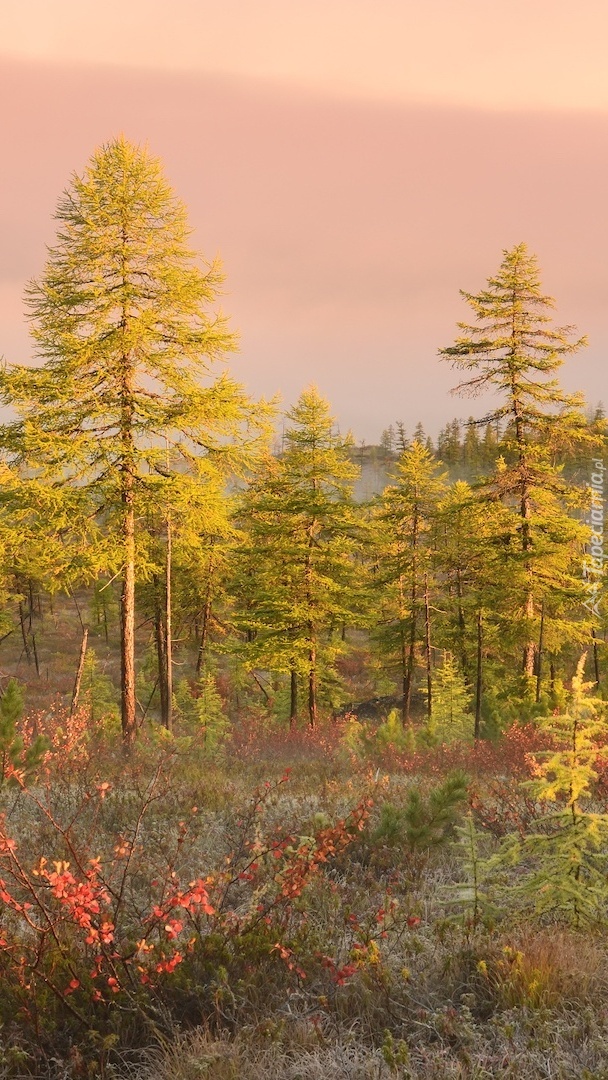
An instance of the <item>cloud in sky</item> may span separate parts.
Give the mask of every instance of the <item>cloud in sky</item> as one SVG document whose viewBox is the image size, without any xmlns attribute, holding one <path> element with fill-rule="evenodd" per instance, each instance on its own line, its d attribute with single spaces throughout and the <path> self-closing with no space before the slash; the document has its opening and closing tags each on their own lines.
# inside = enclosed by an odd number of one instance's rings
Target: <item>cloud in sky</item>
<svg viewBox="0 0 608 1080">
<path fill-rule="evenodd" d="M 479 0 L 305 0 L 177 0 L 106 0 L 102 5 L 94 0 L 4 0 L 0 12 L 0 39 L 2 51 L 15 57 L 70 63 L 108 63 L 126 67 L 206 72 L 269 78 L 325 91 L 370 99 L 449 103 L 497 108 L 608 108 L 608 80 L 605 73 L 605 43 L 608 38 L 608 10 L 604 0 L 586 0 L 576 5 L 569 0 L 510 0 L 508 6 Z"/>
<path fill-rule="evenodd" d="M 539 256 L 547 291 L 558 297 L 558 321 L 575 323 L 591 337 L 591 349 L 568 363 L 564 383 L 585 389 L 592 402 L 608 395 L 604 358 L 607 346 L 605 253 L 608 242 L 605 191 L 608 157 L 608 112 L 477 109 L 407 100 L 366 100 L 365 86 L 338 96 L 302 61 L 308 75 L 279 82 L 248 69 L 236 44 L 231 54 L 223 42 L 230 14 L 258 12 L 259 25 L 250 50 L 255 65 L 264 54 L 263 32 L 273 12 L 288 6 L 264 0 L 252 5 L 225 0 L 218 15 L 209 3 L 176 3 L 173 38 L 180 66 L 190 42 L 179 19 L 192 14 L 191 39 L 200 41 L 205 68 L 212 50 L 220 68 L 232 56 L 230 73 L 168 71 L 147 45 L 148 37 L 160 54 L 163 24 L 154 21 L 161 6 L 132 0 L 125 9 L 124 52 L 132 39 L 137 11 L 150 10 L 130 67 L 68 64 L 99 6 L 62 0 L 61 13 L 81 13 L 70 38 L 67 17 L 59 20 L 51 40 L 46 5 L 25 1 L 34 29 L 31 60 L 17 57 L 20 34 L 3 39 L 16 55 L 1 66 L 0 85 L 4 106 L 0 121 L 5 157 L 1 177 L 0 354 L 24 362 L 30 354 L 20 298 L 26 279 L 41 272 L 45 244 L 54 241 L 52 213 L 72 171 L 81 171 L 94 148 L 121 131 L 162 158 L 169 179 L 188 206 L 196 246 L 210 256 L 220 251 L 227 273 L 225 308 L 241 332 L 242 351 L 229 365 L 254 393 L 281 391 L 287 403 L 311 380 L 330 398 L 343 426 L 372 442 L 397 417 L 410 428 L 419 417 L 433 430 L 455 414 L 468 415 L 477 405 L 448 398 L 454 375 L 436 360 L 437 349 L 453 341 L 456 320 L 468 315 L 457 289 L 478 290 L 498 266 L 502 250 L 524 239 Z M 323 9 L 342 12 L 342 28 L 349 23 L 342 0 L 325 6 L 309 0 L 310 26 L 319 27 Z M 107 59 L 107 38 L 92 36 L 80 58 Z M 419 4 L 381 4 L 384 20 L 404 10 L 411 21 Z M 348 0 L 359 30 L 372 4 Z M 302 48 L 322 61 L 325 53 L 305 37 Z M 103 12 L 116 33 L 118 22 L 112 1 Z M 250 14 L 239 29 L 242 36 L 255 33 Z M 289 27 L 279 25 L 273 47 L 277 50 Z M 444 13 L 452 8 L 436 0 L 428 9 Z M 439 54 L 445 49 L 445 28 L 437 35 Z M 562 4 L 551 4 L 557 26 Z M 583 9 L 598 16 L 598 5 L 586 4 Z M 288 10 L 303 13 L 296 0 Z"/>
</svg>

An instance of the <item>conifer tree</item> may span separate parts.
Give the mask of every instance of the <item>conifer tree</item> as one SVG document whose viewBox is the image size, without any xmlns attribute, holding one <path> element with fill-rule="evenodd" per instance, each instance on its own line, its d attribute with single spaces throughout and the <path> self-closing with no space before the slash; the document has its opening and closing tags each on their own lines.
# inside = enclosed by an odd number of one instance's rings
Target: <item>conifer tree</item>
<svg viewBox="0 0 608 1080">
<path fill-rule="evenodd" d="M 385 458 L 390 459 L 395 449 L 395 431 L 393 425 L 390 423 L 388 427 L 382 431 L 379 445 L 384 453 Z"/>
<path fill-rule="evenodd" d="M 402 453 L 409 445 L 410 441 L 408 437 L 404 423 L 401 421 L 396 421 L 396 437 L 394 449 L 397 453 Z"/>
<path fill-rule="evenodd" d="M 75 588 L 95 582 L 102 566 L 107 563 L 107 552 L 101 532 L 95 521 L 87 491 L 82 488 L 69 485 L 57 486 L 41 476 L 23 474 L 20 470 L 3 463 L 0 467 L 0 550 L 2 571 L 0 594 L 4 601 L 0 618 L 0 633 L 11 625 L 10 602 L 17 607 L 26 660 L 38 664 L 34 617 L 40 617 L 42 596 L 64 592 L 73 597 Z"/>
<path fill-rule="evenodd" d="M 481 457 L 482 471 L 486 473 L 490 471 L 494 466 L 499 452 L 499 447 L 500 441 L 497 430 L 497 424 L 489 422 L 485 424 L 483 435 L 481 442 Z"/>
<path fill-rule="evenodd" d="M 550 808 L 538 822 L 539 830 L 524 837 L 510 836 L 504 841 L 501 859 L 524 864 L 524 877 L 517 890 L 525 897 L 531 900 L 538 914 L 553 914 L 577 927 L 585 923 L 604 921 L 607 913 L 608 893 L 606 882 L 608 831 L 608 815 L 597 812 L 592 803 L 601 752 L 598 746 L 598 736 L 605 728 L 605 704 L 589 695 L 591 684 L 584 682 L 585 655 L 582 656 L 573 679 L 569 705 L 566 711 L 546 718 L 544 725 L 554 739 L 554 747 L 540 756 L 535 778 L 525 784 L 533 796 Z"/>
<path fill-rule="evenodd" d="M 445 490 L 445 477 L 427 449 L 417 440 L 402 454 L 394 469 L 394 482 L 385 489 L 381 498 L 377 520 L 379 548 L 377 562 L 376 589 L 379 589 L 379 619 L 375 634 L 384 654 L 399 669 L 403 696 L 402 715 L 404 724 L 409 723 L 417 647 L 421 636 L 424 617 L 425 577 L 430 571 L 429 533 L 440 500 Z"/>
<path fill-rule="evenodd" d="M 10 679 L 0 697 L 0 788 L 6 783 L 12 786 L 24 783 L 36 769 L 48 747 L 48 742 L 43 736 L 36 736 L 26 748 L 23 738 L 18 731 L 18 723 L 23 713 L 23 696 L 21 688 L 14 679 Z"/>
<path fill-rule="evenodd" d="M 465 467 L 468 471 L 474 475 L 479 471 L 480 459 L 480 443 L 478 427 L 475 423 L 473 418 L 469 417 L 467 421 L 466 430 L 462 448 L 462 460 Z"/>
<path fill-rule="evenodd" d="M 523 243 L 506 252 L 499 270 L 480 294 L 461 293 L 474 312 L 476 324 L 458 323 L 461 333 L 454 345 L 439 351 L 467 376 L 456 388 L 456 392 L 474 396 L 489 391 L 500 394 L 500 403 L 477 422 L 507 424 L 505 439 L 506 463 L 495 479 L 495 489 L 500 498 L 516 508 L 519 521 L 519 543 L 521 555 L 521 590 L 518 616 L 523 632 L 523 672 L 530 679 L 534 673 L 540 600 L 538 582 L 547 573 L 547 559 L 557 546 L 547 540 L 551 530 L 547 518 L 559 514 L 566 491 L 558 470 L 553 468 L 548 447 L 556 437 L 571 438 L 581 430 L 580 395 L 566 395 L 551 377 L 566 357 L 586 345 L 586 339 L 571 340 L 572 327 L 552 327 L 548 311 L 555 305 L 552 299 L 542 293 L 537 261 Z M 562 510 L 558 528 L 566 527 Z"/>
<path fill-rule="evenodd" d="M 74 176 L 56 209 L 59 231 L 41 279 L 31 283 L 27 293 L 34 337 L 42 367 L 7 367 L 0 376 L 1 399 L 16 410 L 20 419 L 2 429 L 2 442 L 11 455 L 59 483 L 71 482 L 90 490 L 116 544 L 115 560 L 121 571 L 121 648 L 122 730 L 125 743 L 130 745 L 136 732 L 134 608 L 137 527 L 136 504 L 146 491 L 149 476 L 162 474 L 166 466 L 165 442 L 193 476 L 230 468 L 235 456 L 231 449 L 244 421 L 257 422 L 242 390 L 225 375 L 207 383 L 211 363 L 236 344 L 221 317 L 208 314 L 223 278 L 216 262 L 201 270 L 189 245 L 186 212 L 165 181 L 159 164 L 148 152 L 120 137 L 96 151 L 82 176 Z"/>
<path fill-rule="evenodd" d="M 473 735 L 473 727 L 471 707 L 471 694 L 467 688 L 463 677 L 453 656 L 445 652 L 442 662 L 436 673 L 433 690 L 431 714 L 427 727 L 427 734 L 430 742 L 448 743 L 463 740 L 470 740 Z"/>
<path fill-rule="evenodd" d="M 313 386 L 305 391 L 286 417 L 283 454 L 268 461 L 265 469 L 244 494 L 238 517 L 247 534 L 239 555 L 237 624 L 249 639 L 250 663 L 266 664 L 269 669 L 290 674 L 292 688 L 290 718 L 294 724 L 297 711 L 296 697 L 298 677 L 306 679 L 309 723 L 313 728 L 318 720 L 319 670 L 329 670 L 344 645 L 336 631 L 352 618 L 356 607 L 356 571 L 354 560 L 359 541 L 351 488 L 359 471 L 349 458 L 350 442 L 336 434 L 328 404 Z"/>
</svg>

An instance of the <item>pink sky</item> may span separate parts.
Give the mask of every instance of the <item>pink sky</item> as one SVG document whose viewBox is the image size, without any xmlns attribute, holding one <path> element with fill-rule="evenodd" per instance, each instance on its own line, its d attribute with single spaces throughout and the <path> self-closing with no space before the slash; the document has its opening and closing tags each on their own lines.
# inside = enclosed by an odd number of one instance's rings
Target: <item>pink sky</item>
<svg viewBox="0 0 608 1080">
<path fill-rule="evenodd" d="M 539 256 L 546 290 L 558 298 L 557 321 L 577 324 L 592 345 L 565 367 L 562 382 L 608 404 L 607 272 L 608 80 L 603 52 L 608 35 L 608 4 L 511 0 L 508 10 L 472 0 L 433 0 L 423 5 L 394 0 L 223 0 L 222 5 L 184 0 L 168 5 L 134 0 L 104 4 L 5 0 L 0 16 L 3 170 L 1 174 L 0 351 L 9 360 L 27 362 L 30 352 L 21 299 L 26 280 L 42 270 L 45 243 L 53 242 L 55 201 L 74 170 L 80 172 L 94 148 L 121 131 L 162 158 L 168 177 L 189 208 L 196 246 L 208 256 L 220 252 L 228 278 L 223 305 L 241 335 L 241 351 L 229 366 L 254 394 L 281 392 L 286 405 L 312 380 L 330 400 L 343 428 L 373 442 L 390 422 L 402 418 L 410 430 L 418 418 L 432 431 L 455 414 L 468 415 L 477 405 L 448 396 L 455 375 L 435 358 L 437 349 L 453 341 L 456 320 L 467 315 L 457 289 L 478 290 L 499 265 L 502 250 L 524 239 Z"/>
</svg>

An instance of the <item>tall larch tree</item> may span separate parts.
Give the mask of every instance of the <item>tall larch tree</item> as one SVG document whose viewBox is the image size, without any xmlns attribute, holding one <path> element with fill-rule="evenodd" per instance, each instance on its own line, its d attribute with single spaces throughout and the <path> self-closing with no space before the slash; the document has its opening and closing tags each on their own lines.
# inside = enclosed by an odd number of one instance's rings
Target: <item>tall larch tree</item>
<svg viewBox="0 0 608 1080">
<path fill-rule="evenodd" d="M 165 180 L 160 163 L 145 150 L 120 137 L 97 150 L 82 175 L 74 175 L 57 208 L 58 233 L 41 278 L 28 286 L 27 297 L 39 367 L 9 366 L 0 373 L 0 399 L 15 409 L 19 420 L 2 428 L 1 439 L 8 457 L 26 464 L 34 473 L 53 477 L 56 483 L 72 483 L 90 488 L 99 514 L 116 537 L 115 557 L 121 577 L 121 682 L 123 739 L 127 747 L 135 738 L 135 558 L 138 527 L 136 505 L 145 495 L 148 478 L 166 473 L 167 449 L 193 477 L 232 466 L 232 448 L 244 424 L 255 427 L 258 415 L 237 385 L 224 374 L 210 379 L 211 364 L 236 346 L 221 316 L 210 313 L 223 278 L 217 262 L 201 268 L 190 245 L 186 211 Z"/>
<path fill-rule="evenodd" d="M 490 392 L 499 396 L 499 403 L 477 422 L 484 424 L 505 424 L 505 465 L 496 476 L 500 497 L 515 508 L 519 519 L 519 541 L 521 556 L 521 601 L 518 615 L 523 631 L 523 673 L 530 679 L 534 674 L 540 612 L 541 581 L 546 578 L 547 557 L 552 549 L 564 540 L 556 534 L 567 528 L 561 508 L 567 493 L 559 471 L 552 465 L 548 448 L 558 429 L 573 436 L 585 426 L 580 413 L 581 397 L 564 393 L 552 377 L 566 357 L 586 345 L 586 338 L 572 339 L 573 327 L 552 327 L 550 313 L 555 301 L 542 292 L 537 260 L 522 243 L 505 253 L 498 273 L 489 279 L 487 287 L 477 294 L 460 291 L 475 315 L 475 324 L 458 323 L 461 333 L 454 344 L 439 352 L 467 377 L 455 388 L 457 393 L 474 396 Z"/>
</svg>

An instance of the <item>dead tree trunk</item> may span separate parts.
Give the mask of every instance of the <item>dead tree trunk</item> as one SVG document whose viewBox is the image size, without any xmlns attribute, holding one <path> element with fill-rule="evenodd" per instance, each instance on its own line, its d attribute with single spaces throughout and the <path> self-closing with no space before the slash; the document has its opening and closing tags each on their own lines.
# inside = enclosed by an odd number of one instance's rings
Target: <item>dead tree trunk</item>
<svg viewBox="0 0 608 1080">
<path fill-rule="evenodd" d="M 78 664 L 70 707 L 70 715 L 73 715 L 78 705 L 82 679 L 84 668 L 87 648 L 89 629 L 85 628 L 82 639 Z"/>
</svg>

